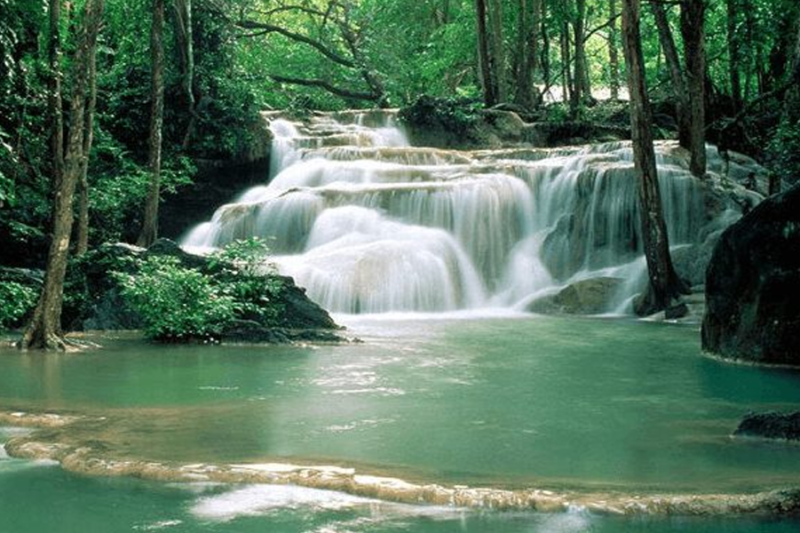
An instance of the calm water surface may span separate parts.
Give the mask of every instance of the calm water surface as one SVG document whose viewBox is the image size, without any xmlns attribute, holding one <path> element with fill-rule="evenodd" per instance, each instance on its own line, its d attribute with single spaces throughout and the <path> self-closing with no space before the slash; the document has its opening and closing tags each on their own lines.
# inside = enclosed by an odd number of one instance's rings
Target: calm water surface
<svg viewBox="0 0 800 533">
<path fill-rule="evenodd" d="M 334 347 L 152 346 L 131 337 L 101 338 L 102 350 L 44 357 L 0 350 L 0 409 L 41 409 L 101 413 L 113 420 L 106 436 L 118 455 L 159 460 L 224 462 L 278 460 L 343 464 L 417 480 L 482 485 L 696 492 L 749 491 L 799 484 L 800 446 L 729 438 L 739 418 L 749 410 L 800 408 L 800 372 L 777 369 L 760 369 L 724 363 L 701 356 L 696 328 L 620 320 L 503 317 L 491 319 L 344 319 L 365 343 Z M 498 514 L 407 508 L 302 488 L 163 486 L 125 480 L 96 480 L 73 476 L 53 467 L 5 459 L 0 464 L 0 517 L 7 517 L 14 508 L 64 500 L 73 502 L 65 516 L 75 520 L 75 531 L 117 531 L 111 527 L 95 530 L 85 508 L 108 505 L 118 509 L 108 520 L 121 530 L 162 528 L 194 532 L 200 523 L 208 531 L 259 531 L 326 531 L 325 524 L 336 522 L 338 530 L 365 531 L 377 519 L 382 530 L 459 531 L 663 531 L 790 531 L 798 523 L 723 521 L 615 521 L 574 513 L 556 516 Z M 46 525 L 52 517 L 37 514 L 10 531 L 68 531 Z"/>
</svg>

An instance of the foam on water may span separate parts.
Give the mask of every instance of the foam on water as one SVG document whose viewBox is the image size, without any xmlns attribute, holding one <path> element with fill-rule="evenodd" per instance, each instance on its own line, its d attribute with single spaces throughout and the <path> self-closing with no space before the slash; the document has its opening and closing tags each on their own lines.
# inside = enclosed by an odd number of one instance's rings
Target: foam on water
<svg viewBox="0 0 800 533">
<path fill-rule="evenodd" d="M 607 307 L 606 313 L 631 313 L 631 301 L 646 283 L 635 172 L 630 143 L 620 142 L 545 150 L 530 148 L 461 152 L 411 147 L 389 112 L 317 115 L 302 124 L 275 117 L 269 125 L 273 133 L 273 177 L 269 183 L 246 190 L 234 203 L 220 207 L 211 220 L 194 228 L 181 243 L 189 250 L 205 252 L 253 235 L 267 239 L 279 269 L 308 290 L 309 297 L 334 313 L 429 313 L 504 307 L 522 312 L 530 302 L 580 280 L 601 276 L 622 278 L 624 283 Z M 675 143 L 663 142 L 656 145 L 661 194 L 671 245 L 701 245 L 708 235 L 736 219 L 740 214 L 728 211 L 716 218 L 706 209 L 707 186 L 690 175 Z M 719 166 L 715 152 L 709 149 L 711 170 Z"/>
<path fill-rule="evenodd" d="M 217 495 L 201 497 L 191 509 L 192 515 L 206 520 L 219 521 L 227 521 L 246 516 L 262 516 L 281 509 L 293 509 L 302 508 L 327 511 L 349 509 L 377 504 L 377 500 L 359 497 L 337 492 L 284 485 L 252 485 Z"/>
</svg>

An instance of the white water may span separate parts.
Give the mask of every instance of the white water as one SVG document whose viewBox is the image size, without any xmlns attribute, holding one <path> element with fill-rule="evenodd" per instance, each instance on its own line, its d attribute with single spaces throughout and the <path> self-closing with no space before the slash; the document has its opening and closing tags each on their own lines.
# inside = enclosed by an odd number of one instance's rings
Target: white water
<svg viewBox="0 0 800 533">
<path fill-rule="evenodd" d="M 219 207 L 212 220 L 193 229 L 182 243 L 188 250 L 205 251 L 254 235 L 267 239 L 280 271 L 295 278 L 323 308 L 339 313 L 437 312 L 492 308 L 523 309 L 529 302 L 578 280 L 600 276 L 625 279 L 608 311 L 625 311 L 632 297 L 644 288 L 646 273 L 641 251 L 638 210 L 630 144 L 618 143 L 547 150 L 533 149 L 463 152 L 411 147 L 391 115 L 373 112 L 369 115 L 317 116 L 304 125 L 273 118 L 273 174 L 268 184 L 247 190 L 233 203 Z M 671 245 L 699 244 L 714 221 L 707 218 L 702 185 L 690 175 L 672 142 L 657 145 L 660 183 Z"/>
</svg>

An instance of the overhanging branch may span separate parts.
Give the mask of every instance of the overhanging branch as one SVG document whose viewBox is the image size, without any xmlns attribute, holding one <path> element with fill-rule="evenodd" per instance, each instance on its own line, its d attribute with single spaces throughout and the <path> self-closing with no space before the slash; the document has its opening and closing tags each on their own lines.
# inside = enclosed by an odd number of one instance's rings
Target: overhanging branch
<svg viewBox="0 0 800 533">
<path fill-rule="evenodd" d="M 344 98 L 362 100 L 374 102 L 380 99 L 380 95 L 373 93 L 368 93 L 353 91 L 335 86 L 325 80 L 296 78 L 277 75 L 270 75 L 270 78 L 277 82 L 310 87 L 315 87 L 323 89 L 330 93 Z"/>
</svg>

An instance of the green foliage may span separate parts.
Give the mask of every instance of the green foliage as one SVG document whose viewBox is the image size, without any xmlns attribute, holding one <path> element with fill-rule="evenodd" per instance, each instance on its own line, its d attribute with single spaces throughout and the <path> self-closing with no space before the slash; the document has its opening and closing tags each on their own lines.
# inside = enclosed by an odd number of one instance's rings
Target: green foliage
<svg viewBox="0 0 800 533">
<path fill-rule="evenodd" d="M 774 172 L 778 172 L 781 178 L 792 184 L 800 181 L 800 120 L 792 120 L 786 117 L 776 129 L 767 149 L 767 157 L 769 165 Z"/>
<path fill-rule="evenodd" d="M 10 145 L 6 143 L 7 136 L 0 125 L 0 207 L 7 203 L 11 205 L 14 201 L 14 184 L 10 176 L 7 176 L 8 169 L 16 163 L 16 158 Z"/>
<path fill-rule="evenodd" d="M 219 271 L 218 276 L 228 284 L 230 293 L 235 298 L 241 318 L 251 319 L 263 324 L 276 324 L 284 310 L 282 305 L 277 303 L 277 296 L 283 288 L 283 282 L 276 274 L 275 266 L 267 260 L 268 247 L 265 241 L 257 236 L 246 239 L 234 241 L 212 255 L 210 259 L 211 268 Z"/>
<path fill-rule="evenodd" d="M 0 284 L 0 331 L 19 326 L 22 319 L 33 310 L 38 294 L 36 290 L 28 286 L 16 282 L 8 281 L 2 281 Z"/>
<path fill-rule="evenodd" d="M 183 342 L 193 339 L 209 339 L 220 334 L 224 328 L 236 316 L 236 300 L 229 292 L 229 288 L 196 269 L 183 267 L 177 258 L 166 256 L 151 256 L 139 263 L 137 274 L 116 273 L 116 278 L 121 285 L 123 298 L 136 309 L 145 323 L 145 333 L 151 338 L 162 341 Z"/>
<path fill-rule="evenodd" d="M 266 326 L 277 324 L 284 310 L 277 297 L 283 288 L 283 282 L 266 259 L 268 250 L 263 240 L 253 238 L 234 242 L 211 256 L 206 267 L 202 269 L 184 267 L 177 257 L 152 255 L 121 266 L 118 259 L 111 259 L 117 268 L 113 275 L 121 290 L 122 296 L 141 317 L 145 324 L 145 332 L 148 337 L 161 341 L 183 342 L 195 339 L 207 339 L 219 336 L 233 320 L 251 320 Z"/>
<path fill-rule="evenodd" d="M 93 242 L 112 242 L 133 238 L 141 223 L 142 206 L 145 201 L 149 185 L 150 173 L 147 167 L 136 162 L 133 154 L 105 130 L 98 129 L 91 162 L 92 180 L 90 191 L 90 226 Z M 175 194 L 178 190 L 191 184 L 196 169 L 189 158 L 185 156 L 174 156 L 164 161 L 161 172 L 161 190 L 163 195 Z"/>
</svg>

